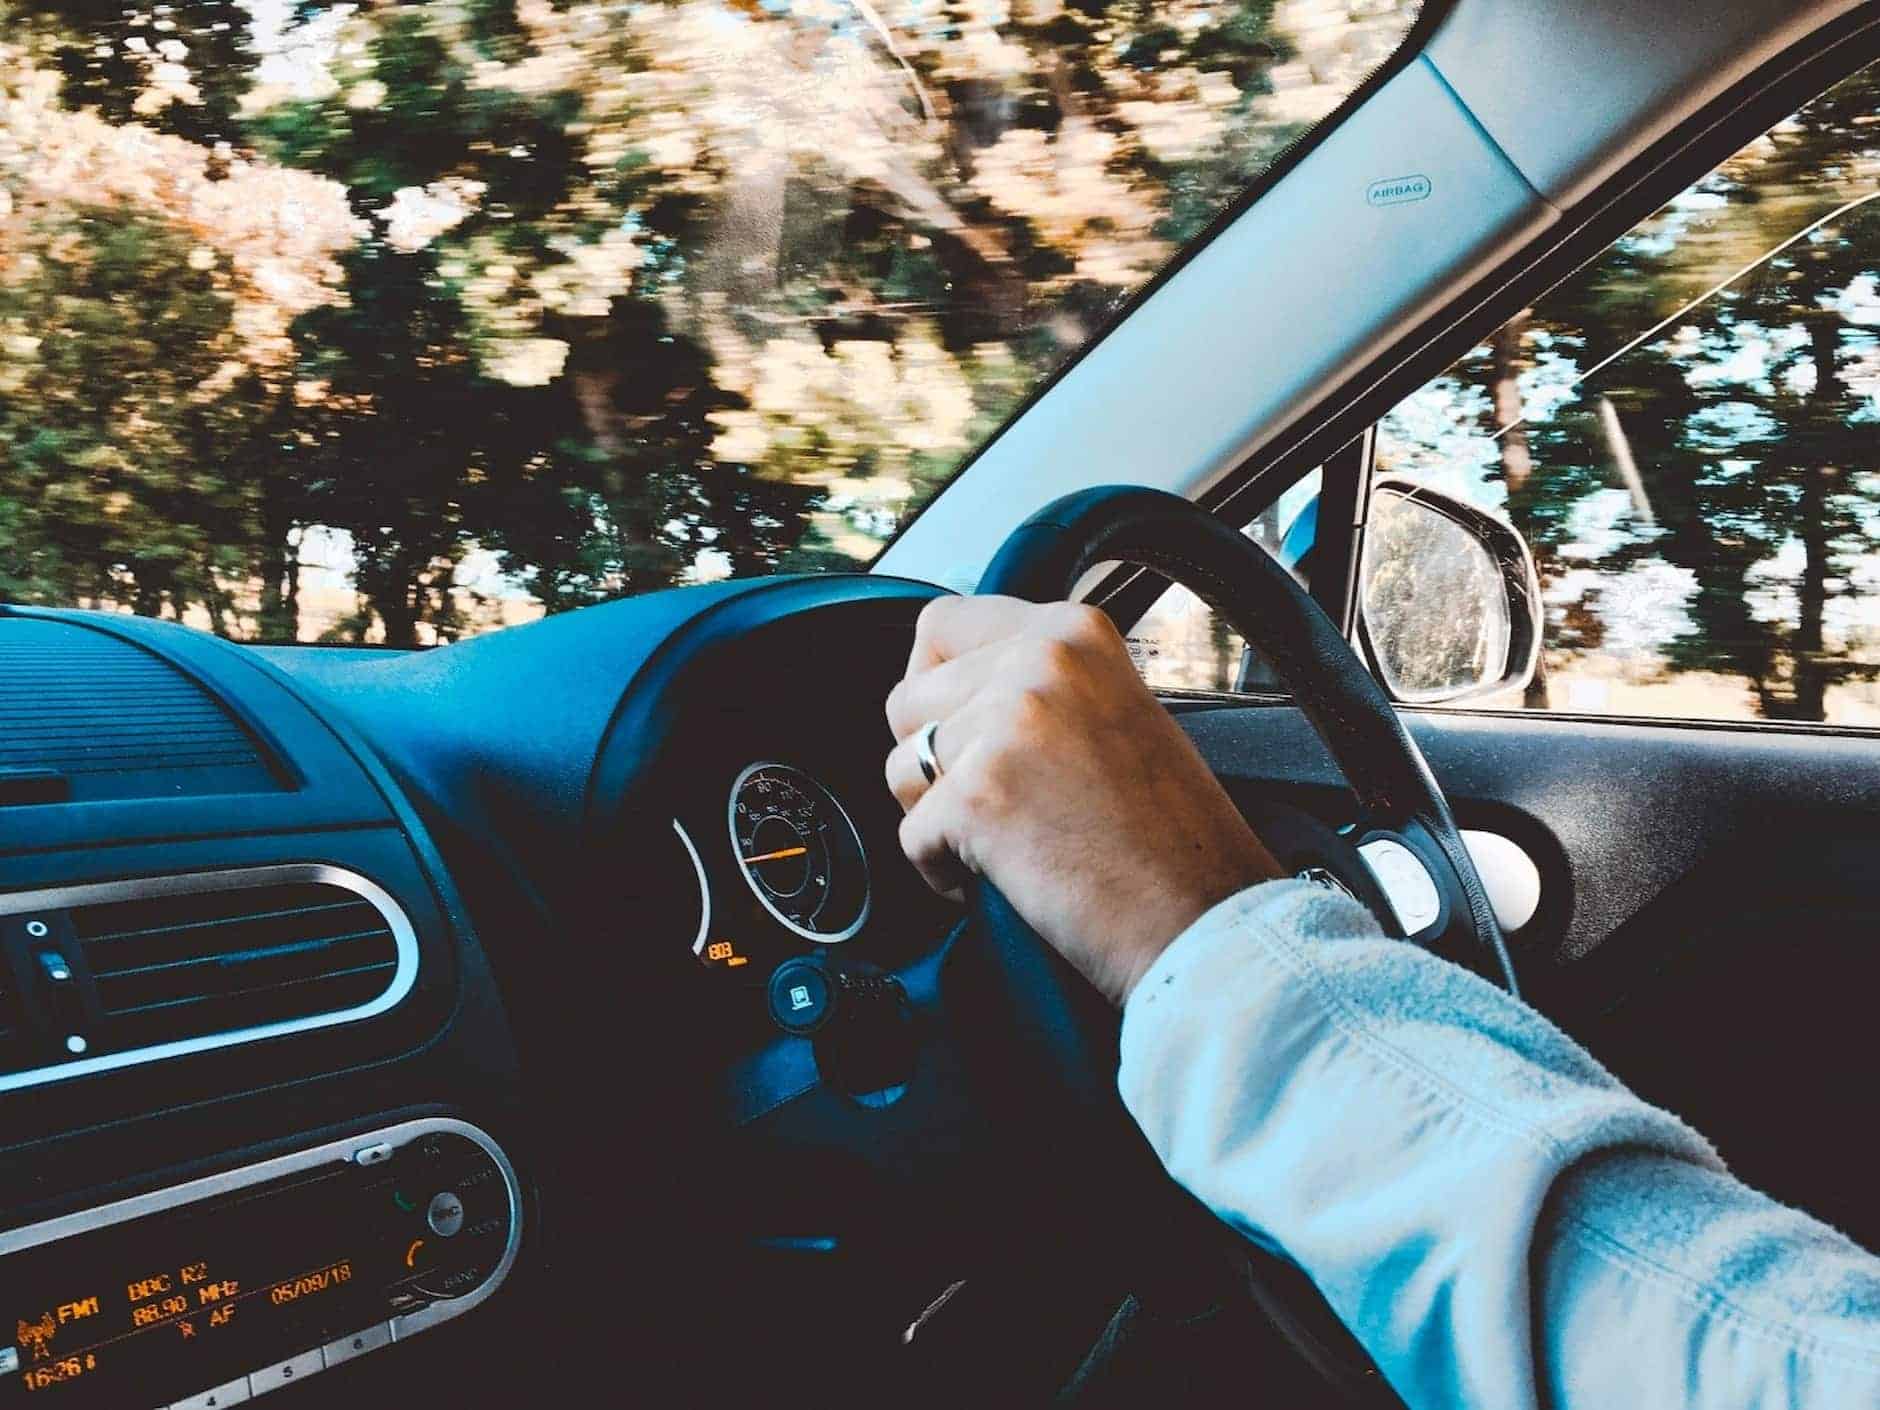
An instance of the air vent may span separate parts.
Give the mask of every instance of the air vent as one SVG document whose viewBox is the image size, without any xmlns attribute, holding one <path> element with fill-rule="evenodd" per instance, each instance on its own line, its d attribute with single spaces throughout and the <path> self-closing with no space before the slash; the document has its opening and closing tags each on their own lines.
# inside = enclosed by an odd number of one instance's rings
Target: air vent
<svg viewBox="0 0 1880 1410">
<path fill-rule="evenodd" d="M 105 1037 L 136 1045 L 251 1027 L 356 1007 L 386 989 L 397 966 L 396 940 L 384 917 L 363 897 L 330 884 L 306 883 L 261 889 L 134 901 L 76 910 L 73 924 L 98 997 Z"/>
<path fill-rule="evenodd" d="M 388 1008 L 412 986 L 417 946 L 408 921 L 388 895 L 368 881 L 333 867 L 307 865 L 116 883 L 0 897 L 0 929 L 23 1001 L 16 1014 L 0 1014 L 20 1030 L 9 1067 L 34 1071 L 56 1062 L 45 1078 L 214 1047 L 361 1018 Z M 18 1072 L 0 1078 L 0 1090 L 21 1084 Z"/>
<path fill-rule="evenodd" d="M 155 654 L 102 631 L 64 621 L 0 616 L 0 779 L 31 785 L 16 797 L 0 788 L 0 802 L 82 801 L 276 790 L 281 786 L 253 740 L 214 696 Z"/>
</svg>

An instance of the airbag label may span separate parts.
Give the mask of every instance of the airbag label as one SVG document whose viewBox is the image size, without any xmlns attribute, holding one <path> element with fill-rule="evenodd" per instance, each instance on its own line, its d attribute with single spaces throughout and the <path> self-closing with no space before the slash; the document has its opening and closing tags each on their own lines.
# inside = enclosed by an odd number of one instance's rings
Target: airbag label
<svg viewBox="0 0 1880 1410">
<path fill-rule="evenodd" d="M 1419 174 L 1389 178 L 1373 182 L 1366 190 L 1366 200 L 1371 206 L 1380 207 L 1422 201 L 1430 196 L 1432 185 L 1429 177 Z"/>
</svg>

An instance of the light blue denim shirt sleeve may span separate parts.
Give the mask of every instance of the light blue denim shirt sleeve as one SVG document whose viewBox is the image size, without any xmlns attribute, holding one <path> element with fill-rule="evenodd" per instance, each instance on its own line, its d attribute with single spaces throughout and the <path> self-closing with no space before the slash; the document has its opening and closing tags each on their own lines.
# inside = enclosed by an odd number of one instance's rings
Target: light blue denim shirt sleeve
<svg viewBox="0 0 1880 1410">
<path fill-rule="evenodd" d="M 1817 1221 L 1756 1194 L 1728 1175 L 1710 1145 L 1676 1118 L 1636 1098 L 1548 1020 L 1495 987 L 1410 945 L 1385 939 L 1363 907 L 1321 887 L 1287 880 L 1254 887 L 1214 908 L 1166 949 L 1125 1006 L 1119 1081 L 1123 1098 L 1173 1177 L 1230 1224 L 1301 1265 L 1413 1410 L 1672 1410 L 1676 1407 L 1880 1408 L 1880 1261 Z"/>
</svg>

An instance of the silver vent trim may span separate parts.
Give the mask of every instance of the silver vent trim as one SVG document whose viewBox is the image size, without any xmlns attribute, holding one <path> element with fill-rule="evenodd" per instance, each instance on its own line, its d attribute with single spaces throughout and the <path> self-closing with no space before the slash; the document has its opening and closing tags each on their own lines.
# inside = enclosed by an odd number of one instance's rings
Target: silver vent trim
<svg viewBox="0 0 1880 1410">
<path fill-rule="evenodd" d="M 359 873 L 325 863 L 299 863 L 133 879 L 0 894 L 0 916 L 43 910 L 63 910 L 118 902 L 243 890 L 278 884 L 324 884 L 350 891 L 375 907 L 394 938 L 397 960 L 389 985 L 373 1000 L 349 1008 L 83 1058 L 0 1075 L 0 1093 L 367 1019 L 387 1011 L 403 1000 L 416 982 L 419 959 L 417 936 L 406 912 L 388 892 Z"/>
</svg>

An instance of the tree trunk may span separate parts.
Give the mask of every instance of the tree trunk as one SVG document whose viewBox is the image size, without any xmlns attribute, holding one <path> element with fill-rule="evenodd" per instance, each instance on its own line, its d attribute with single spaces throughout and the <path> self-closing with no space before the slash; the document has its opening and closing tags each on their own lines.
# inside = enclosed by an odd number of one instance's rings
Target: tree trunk
<svg viewBox="0 0 1880 1410">
<path fill-rule="evenodd" d="M 1656 516 L 1630 446 L 1630 442 L 1616 408 L 1609 398 L 1601 395 L 1596 402 L 1598 422 L 1615 477 L 1621 482 L 1633 504 L 1634 509 L 1644 523 L 1655 524 Z"/>
<path fill-rule="evenodd" d="M 420 615 L 414 601 L 415 591 L 408 583 L 408 575 L 400 575 L 403 585 L 395 586 L 375 599 L 373 604 L 384 625 L 386 646 L 409 649 L 419 645 L 416 629 Z"/>
<path fill-rule="evenodd" d="M 266 514 L 262 530 L 263 546 L 258 565 L 260 587 L 257 629 L 261 640 L 292 641 L 297 639 L 297 613 L 291 598 L 296 585 L 289 580 L 297 571 L 295 544 L 290 541 L 293 529 L 291 518 L 276 514 Z"/>
<path fill-rule="evenodd" d="M 1786 718 L 1815 723 L 1825 721 L 1829 666 L 1825 653 L 1824 621 L 1832 545 L 1827 502 L 1838 470 L 1830 466 L 1804 465 L 1801 470 L 1797 533 L 1804 549 L 1804 565 L 1798 596 L 1798 622 L 1792 642 L 1793 698 Z M 1838 363 L 1839 331 L 1833 318 L 1817 317 L 1808 322 L 1817 381 L 1809 397 L 1811 420 L 1836 420 L 1842 391 Z M 1820 444 L 1820 438 L 1809 437 L 1807 443 Z"/>
<path fill-rule="evenodd" d="M 284 620 L 290 635 L 287 639 L 298 640 L 300 565 L 298 554 L 299 543 L 297 539 L 289 548 L 286 563 L 286 578 L 283 611 Z"/>
<path fill-rule="evenodd" d="M 1243 645 L 1224 619 L 1215 614 L 1210 614 L 1210 643 L 1214 659 L 1207 688 L 1222 691 L 1233 690 L 1238 673 Z"/>
<path fill-rule="evenodd" d="M 1794 719 L 1812 722 L 1826 721 L 1827 662 L 1825 658 L 1824 626 L 1830 546 L 1824 517 L 1829 484 L 1835 473 L 1831 467 L 1810 467 L 1805 470 L 1798 507 L 1802 516 L 1801 537 L 1805 552 L 1805 562 L 1799 596 L 1800 618 L 1794 640 Z"/>
<path fill-rule="evenodd" d="M 383 557 L 374 556 L 360 563 L 355 576 L 357 590 L 367 609 L 360 616 L 376 615 L 384 627 L 384 644 L 395 648 L 415 648 L 418 644 L 416 629 L 421 613 L 422 593 L 417 566 L 406 552 L 394 549 Z"/>
<path fill-rule="evenodd" d="M 1498 329 L 1491 343 L 1493 416 L 1497 430 L 1501 473 L 1507 493 L 1508 515 L 1517 530 L 1528 537 L 1529 516 L 1521 496 L 1532 476 L 1533 462 L 1522 407 L 1519 379 L 1524 360 L 1522 344 L 1532 309 L 1523 309 Z M 1537 658 L 1535 672 L 1523 691 L 1523 708 L 1545 711 L 1551 704 L 1546 674 L 1545 633 L 1543 628 L 1543 649 Z M 1550 565 L 1540 552 L 1535 553 L 1537 575 L 1544 590 Z"/>
<path fill-rule="evenodd" d="M 1272 551 L 1276 556 L 1281 545 L 1281 536 L 1283 529 L 1279 515 L 1279 505 L 1277 501 L 1264 508 L 1252 524 L 1253 536 L 1264 545 L 1270 545 Z"/>
<path fill-rule="evenodd" d="M 1501 468 L 1511 506 L 1532 475 L 1532 459 L 1522 408 L 1519 379 L 1523 364 L 1522 342 L 1532 310 L 1525 309 L 1515 315 L 1496 332 L 1491 344 L 1493 415 L 1499 437 Z"/>
</svg>

